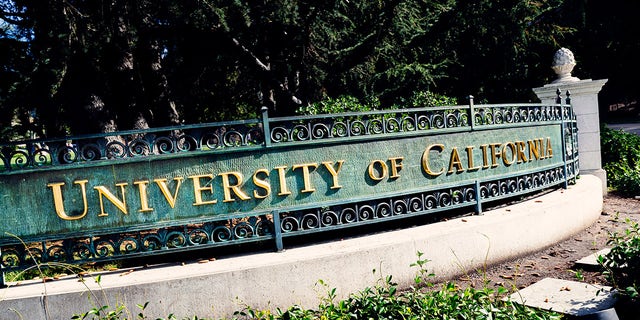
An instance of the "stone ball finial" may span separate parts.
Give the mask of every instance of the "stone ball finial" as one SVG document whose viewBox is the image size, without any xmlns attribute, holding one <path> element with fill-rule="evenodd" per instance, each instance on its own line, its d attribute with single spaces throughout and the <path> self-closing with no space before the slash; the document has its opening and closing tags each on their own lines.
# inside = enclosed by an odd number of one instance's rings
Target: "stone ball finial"
<svg viewBox="0 0 640 320">
<path fill-rule="evenodd" d="M 559 77 L 551 83 L 575 82 L 580 80 L 579 78 L 571 76 L 571 73 L 576 64 L 575 58 L 573 54 L 569 49 L 565 48 L 561 48 L 555 52 L 553 59 L 552 68 Z"/>
</svg>

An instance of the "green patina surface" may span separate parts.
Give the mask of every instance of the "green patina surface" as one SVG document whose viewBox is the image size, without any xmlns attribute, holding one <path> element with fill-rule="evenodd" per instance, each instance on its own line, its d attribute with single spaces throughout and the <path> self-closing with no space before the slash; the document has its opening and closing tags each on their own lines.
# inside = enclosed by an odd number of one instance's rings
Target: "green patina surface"
<svg viewBox="0 0 640 320">
<path fill-rule="evenodd" d="M 148 228 L 155 225 L 180 221 L 187 222 L 214 217 L 232 216 L 238 213 L 291 209 L 358 198 L 364 199 L 466 181 L 483 180 L 538 170 L 563 163 L 560 124 L 494 130 L 483 130 L 435 136 L 426 136 L 361 142 L 351 141 L 331 144 L 270 148 L 228 153 L 203 152 L 182 157 L 150 158 L 146 161 L 121 161 L 89 168 L 76 168 L 7 175 L 0 178 L 0 206 L 3 210 L 0 238 L 8 238 L 6 232 L 25 238 L 70 233 L 96 234 L 129 228 Z M 56 211 L 54 194 L 57 185 L 62 194 L 62 215 Z M 85 209 L 80 181 L 85 181 L 87 205 Z M 115 202 L 102 195 L 96 187 L 109 191 Z M 539 148 L 537 156 L 530 149 L 532 143 Z"/>
</svg>

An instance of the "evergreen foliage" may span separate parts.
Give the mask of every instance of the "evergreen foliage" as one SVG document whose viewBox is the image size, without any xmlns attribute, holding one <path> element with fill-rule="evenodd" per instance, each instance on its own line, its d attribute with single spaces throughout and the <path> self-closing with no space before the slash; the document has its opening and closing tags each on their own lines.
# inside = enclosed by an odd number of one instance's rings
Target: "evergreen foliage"
<svg viewBox="0 0 640 320">
<path fill-rule="evenodd" d="M 290 115 L 323 100 L 348 96 L 375 107 L 404 106 L 416 92 L 435 92 L 460 99 L 470 94 L 494 102 L 534 100 L 529 88 L 541 85 L 553 77 L 549 65 L 553 52 L 562 45 L 573 49 L 580 63 L 578 70 L 593 71 L 592 77 L 605 77 L 612 71 L 611 84 L 620 83 L 627 66 L 634 71 L 639 64 L 631 55 L 638 50 L 632 13 L 637 4 L 620 0 L 604 3 L 584 0 L 486 1 L 429 0 L 349 1 L 264 0 L 106 1 L 60 0 L 43 1 L 0 0 L 0 140 L 9 140 L 26 135 L 41 137 L 130 129 L 251 117 L 256 116 L 261 105 L 269 107 L 271 116 Z M 629 93 L 623 99 L 632 100 L 638 94 Z M 632 91 L 625 81 L 620 90 Z M 612 13 L 614 19 L 599 12 Z"/>
<path fill-rule="evenodd" d="M 608 186 L 612 188 L 618 193 L 623 196 L 632 197 L 640 195 L 640 136 L 635 134 L 603 127 L 601 131 L 602 158 L 603 168 L 607 173 L 607 180 Z"/>
</svg>

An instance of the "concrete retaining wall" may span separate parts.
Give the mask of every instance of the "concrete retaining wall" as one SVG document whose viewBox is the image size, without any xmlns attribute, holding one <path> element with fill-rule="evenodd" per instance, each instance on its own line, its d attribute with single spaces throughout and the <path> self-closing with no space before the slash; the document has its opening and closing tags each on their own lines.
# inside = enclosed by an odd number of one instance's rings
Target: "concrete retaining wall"
<svg viewBox="0 0 640 320">
<path fill-rule="evenodd" d="M 342 297 L 372 285 L 382 276 L 389 275 L 402 286 L 411 285 L 417 270 L 408 266 L 417 260 L 417 251 L 424 252 L 424 258 L 432 260 L 426 266 L 441 279 L 453 277 L 465 271 L 477 269 L 540 250 L 567 238 L 591 225 L 602 212 L 602 185 L 599 179 L 586 174 L 567 190 L 559 190 L 522 203 L 486 212 L 481 216 L 476 216 L 336 242 L 291 249 L 278 253 L 266 253 L 227 258 L 206 263 L 196 263 L 141 269 L 128 272 L 122 271 L 103 274 L 100 286 L 90 279 L 80 283 L 75 277 L 44 283 L 32 281 L 0 290 L 0 319 L 69 319 L 73 314 L 87 311 L 95 306 L 124 304 L 134 316 L 140 311 L 135 305 L 150 302 L 144 314 L 150 318 L 165 317 L 172 312 L 177 316 L 221 317 L 230 315 L 245 304 L 258 308 L 285 308 L 293 304 L 300 304 L 310 308 L 318 305 L 320 296 L 325 296 L 326 288 L 316 284 L 320 279 L 337 290 L 338 297 Z"/>
</svg>

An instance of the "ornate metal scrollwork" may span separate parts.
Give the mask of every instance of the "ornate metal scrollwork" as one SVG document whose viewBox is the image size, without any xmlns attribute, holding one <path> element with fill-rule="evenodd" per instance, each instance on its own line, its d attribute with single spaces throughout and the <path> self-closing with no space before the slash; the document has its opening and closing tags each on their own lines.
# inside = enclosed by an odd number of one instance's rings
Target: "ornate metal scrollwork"
<svg viewBox="0 0 640 320">
<path fill-rule="evenodd" d="M 118 132 L 88 136 L 72 137 L 67 137 L 59 139 L 48 139 L 9 143 L 0 145 L 0 172 L 16 171 L 30 169 L 35 169 L 88 162 L 114 160 L 127 158 L 146 157 L 165 154 L 201 151 L 209 151 L 227 148 L 240 148 L 264 144 L 264 134 L 258 120 L 237 122 L 226 124 L 220 123 L 131 131 Z"/>
<path fill-rule="evenodd" d="M 261 241 L 273 238 L 273 224 L 272 217 L 268 215 L 218 221 L 213 221 L 195 225 L 187 225 L 124 233 L 120 233 L 86 237 L 81 237 L 50 241 L 3 246 L 0 262 L 4 271 L 27 268 L 32 265 L 52 262 L 73 263 L 85 263 L 89 262 L 115 260 L 144 254 L 165 252 L 179 250 L 190 250 L 221 245 L 233 244 L 242 241 Z"/>
<path fill-rule="evenodd" d="M 317 232 L 327 229 L 338 228 L 396 218 L 402 216 L 419 215 L 464 206 L 469 206 L 475 204 L 475 192 L 473 186 L 462 186 L 458 187 L 418 193 L 395 197 L 372 200 L 315 209 L 281 213 L 280 224 L 280 229 L 283 234 L 291 235 L 301 232 L 308 232 L 313 229 Z"/>
<path fill-rule="evenodd" d="M 480 195 L 481 199 L 486 200 L 498 199 L 513 195 L 526 193 L 557 185 L 564 180 L 563 168 L 559 167 L 539 172 L 496 180 L 489 181 L 480 183 Z"/>
</svg>

